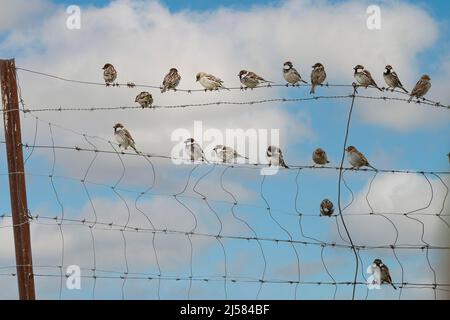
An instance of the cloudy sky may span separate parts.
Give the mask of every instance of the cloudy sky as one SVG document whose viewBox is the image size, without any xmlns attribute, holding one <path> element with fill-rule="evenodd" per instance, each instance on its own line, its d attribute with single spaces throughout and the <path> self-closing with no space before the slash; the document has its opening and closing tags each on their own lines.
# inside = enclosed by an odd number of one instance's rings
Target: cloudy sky
<svg viewBox="0 0 450 320">
<path fill-rule="evenodd" d="M 37 292 L 38 298 L 128 298 L 149 299 L 222 298 L 351 299 L 351 285 L 317 286 L 315 282 L 353 282 L 355 259 L 348 247 L 321 247 L 319 243 L 349 244 L 339 216 L 328 219 L 319 216 L 319 203 L 326 197 L 337 205 L 337 170 L 281 170 L 277 175 L 264 178 L 256 167 L 174 165 L 170 160 L 111 154 L 45 148 L 25 149 L 29 207 L 32 214 L 41 216 L 31 224 Z M 194 75 L 201 70 L 221 77 L 229 88 L 239 86 L 238 71 L 249 69 L 276 83 L 284 83 L 281 71 L 283 62 L 290 60 L 307 81 L 314 62 L 324 63 L 328 84 L 352 84 L 354 65 L 363 64 L 381 87 L 384 83 L 382 75 L 385 64 L 392 65 L 409 91 L 424 72 L 431 76 L 432 87 L 426 98 L 448 105 L 450 100 L 449 4 L 445 1 L 377 1 L 255 1 L 191 2 L 179 1 L 3 1 L 0 16 L 0 57 L 15 58 L 18 67 L 83 81 L 103 82 L 101 67 L 108 61 L 118 69 L 118 81 L 159 86 L 168 69 L 175 67 L 181 72 L 181 89 L 200 89 Z M 179 128 L 193 133 L 194 121 L 202 121 L 203 130 L 215 130 L 225 135 L 226 129 L 280 130 L 280 146 L 289 165 L 311 165 L 311 152 L 318 147 L 325 148 L 332 165 L 339 166 L 350 100 L 346 98 L 295 102 L 193 107 L 179 109 L 42 112 L 22 114 L 23 141 L 31 145 L 77 147 L 111 151 L 112 126 L 120 121 L 131 131 L 140 151 L 168 156 L 175 144 L 170 135 Z M 448 246 L 448 216 L 435 216 L 450 211 L 447 190 L 449 175 L 346 172 L 342 195 L 344 215 L 354 243 L 367 246 L 412 245 Z M 421 104 L 356 98 L 348 143 L 359 148 L 376 168 L 440 172 L 449 171 L 450 121 L 449 110 Z M 134 98 L 143 88 L 115 88 L 66 82 L 18 70 L 22 97 L 28 109 L 135 106 Z M 449 250 L 361 249 L 358 281 L 365 281 L 366 269 L 375 258 L 381 258 L 390 268 L 394 281 L 416 283 L 450 283 L 444 271 Z M 310 97 L 309 88 L 275 87 L 248 91 L 192 92 L 161 92 L 148 88 L 158 106 L 228 101 L 238 102 L 265 99 Z M 1 298 L 17 298 L 13 250 L 11 221 L 7 216 L 0 221 L 0 272 Z M 445 291 L 409 287 L 396 291 L 387 286 L 369 292 L 364 285 L 357 287 L 357 298 L 381 299 L 449 297 Z M 80 265 L 83 277 L 81 290 L 68 290 L 60 276 L 59 266 Z M 68 5 L 78 5 L 81 10 L 81 29 L 67 29 Z M 367 28 L 367 7 L 374 4 L 380 6 L 380 30 Z M 352 89 L 347 87 L 318 87 L 317 96 L 350 95 Z M 358 89 L 362 96 L 405 98 L 398 93 L 380 93 L 372 89 Z M 1 148 L 0 184 L 7 191 L 5 150 Z M 8 193 L 0 193 L 0 213 L 10 214 Z M 304 241 L 312 244 L 246 240 L 255 235 L 259 238 Z M 208 158 L 215 143 L 199 135 Z M 87 222 L 64 221 L 61 226 L 48 216 Z M 243 281 L 223 281 L 224 277 Z M 261 286 L 259 279 L 270 281 Z M 216 238 L 217 234 L 233 237 Z M 300 285 L 288 284 L 300 280 Z"/>
</svg>

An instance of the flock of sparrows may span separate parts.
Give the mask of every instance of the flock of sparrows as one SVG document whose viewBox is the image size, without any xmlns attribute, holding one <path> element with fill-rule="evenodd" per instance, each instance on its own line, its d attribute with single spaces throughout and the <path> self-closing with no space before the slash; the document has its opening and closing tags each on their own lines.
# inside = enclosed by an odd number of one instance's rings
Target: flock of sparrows
<svg viewBox="0 0 450 320">
<path fill-rule="evenodd" d="M 238 75 L 243 89 L 252 89 L 263 83 L 273 83 L 251 71 L 241 70 Z M 204 87 L 205 91 L 210 90 L 229 89 L 224 86 L 221 79 L 213 75 L 202 72 L 196 73 L 196 80 Z M 371 86 L 383 91 L 375 82 L 370 72 L 361 65 L 354 66 L 354 76 L 359 86 L 367 88 Z M 296 86 L 302 83 L 308 84 L 302 78 L 299 72 L 293 66 L 292 62 L 288 61 L 283 64 L 283 76 L 288 85 Z M 313 69 L 310 76 L 311 87 L 310 94 L 314 94 L 316 87 L 323 84 L 327 76 L 324 67 L 321 63 L 317 63 L 312 66 Z M 161 93 L 171 90 L 175 91 L 181 80 L 181 77 L 176 68 L 171 68 L 164 78 L 161 88 Z M 409 103 L 415 97 L 419 99 L 424 97 L 431 87 L 430 77 L 425 74 L 418 81 L 410 94 Z M 387 65 L 383 73 L 383 77 L 387 85 L 386 90 L 399 88 L 407 93 L 398 76 L 391 66 Z M 112 64 L 106 63 L 103 68 L 103 76 L 106 86 L 116 86 L 117 72 Z M 153 98 L 151 94 L 147 91 L 139 93 L 134 100 L 143 108 L 152 106 Z"/>
<path fill-rule="evenodd" d="M 114 136 L 120 147 L 126 150 L 129 146 L 138 153 L 135 142 L 130 133 L 120 122 L 114 126 Z M 368 161 L 366 157 L 352 145 L 346 148 L 348 161 L 354 170 L 363 167 L 369 167 L 376 170 Z M 252 89 L 263 83 L 272 83 L 253 72 L 241 69 L 238 76 L 244 89 Z M 370 72 L 361 65 L 355 65 L 354 70 L 354 77 L 359 85 L 366 88 L 371 86 L 383 91 L 375 82 Z M 229 89 L 224 86 L 221 79 L 204 72 L 198 72 L 195 79 L 207 90 Z M 186 153 L 191 161 L 208 161 L 202 148 L 192 137 L 184 140 Z M 390 283 L 395 290 L 396 288 L 392 281 L 388 267 L 379 259 L 375 259 L 371 265 L 379 284 Z M 231 147 L 217 144 L 213 149 L 219 159 L 225 163 L 235 162 L 237 158 L 249 159 L 241 155 Z M 266 151 L 266 156 L 270 166 L 289 168 L 285 163 L 282 151 L 278 146 L 269 145 Z M 295 86 L 307 82 L 303 80 L 299 72 L 294 68 L 292 63 L 288 61 L 283 64 L 283 76 L 287 83 Z M 399 88 L 407 93 L 398 76 L 391 66 L 387 65 L 383 73 L 383 77 L 387 85 L 386 90 Z M 322 85 L 326 78 L 325 67 L 320 63 L 316 63 L 311 73 L 311 87 L 310 94 L 314 94 L 317 86 Z M 431 86 L 430 77 L 424 74 L 410 93 L 409 103 L 414 97 L 418 99 L 423 97 L 429 90 Z M 181 78 L 176 68 L 171 68 L 164 78 L 161 89 L 161 93 L 170 90 L 176 90 Z M 103 75 L 106 85 L 116 85 L 117 72 L 112 64 L 106 63 L 103 68 Z M 325 151 L 318 147 L 312 154 L 312 159 L 315 165 L 325 165 L 330 162 Z M 143 108 L 153 105 L 153 96 L 148 92 L 140 92 L 134 100 Z M 320 204 L 320 215 L 331 217 L 334 212 L 334 204 L 328 199 L 324 199 Z"/>
</svg>

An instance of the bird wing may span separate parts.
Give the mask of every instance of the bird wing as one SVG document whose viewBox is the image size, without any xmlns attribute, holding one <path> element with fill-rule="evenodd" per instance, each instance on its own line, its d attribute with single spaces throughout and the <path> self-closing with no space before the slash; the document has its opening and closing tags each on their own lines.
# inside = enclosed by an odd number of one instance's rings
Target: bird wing
<svg viewBox="0 0 450 320">
<path fill-rule="evenodd" d="M 253 72 L 248 72 L 247 75 L 248 78 L 250 78 L 262 81 L 266 81 L 265 79 L 259 76 Z"/>
<path fill-rule="evenodd" d="M 127 129 L 123 129 L 123 131 L 125 135 L 125 137 L 131 141 L 132 141 L 133 145 L 135 142 L 130 133 Z"/>
<path fill-rule="evenodd" d="M 377 86 L 373 78 L 372 79 L 371 73 L 367 70 L 363 70 L 362 73 L 367 77 L 371 84 Z"/>
<path fill-rule="evenodd" d="M 210 80 L 210 81 L 217 82 L 219 84 L 221 84 L 223 81 L 221 79 L 214 76 L 210 74 L 208 74 L 204 76 Z"/>
<path fill-rule="evenodd" d="M 360 152 L 356 150 L 357 151 L 355 151 L 358 156 L 360 159 L 363 164 L 364 162 L 364 165 L 368 165 L 369 163 L 366 157 Z"/>
<path fill-rule="evenodd" d="M 392 75 L 397 83 L 398 86 L 403 87 L 403 86 L 397 74 L 395 73 L 397 72 L 391 72 Z"/>
<path fill-rule="evenodd" d="M 425 89 L 427 85 L 427 81 L 422 79 L 420 79 L 416 84 L 414 88 L 411 93 L 412 96 L 418 94 L 419 94 Z"/>
</svg>

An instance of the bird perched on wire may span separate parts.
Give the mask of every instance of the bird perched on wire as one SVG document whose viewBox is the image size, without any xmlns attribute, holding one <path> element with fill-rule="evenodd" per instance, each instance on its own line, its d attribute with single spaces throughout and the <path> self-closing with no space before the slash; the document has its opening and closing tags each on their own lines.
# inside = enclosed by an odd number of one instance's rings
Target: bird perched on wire
<svg viewBox="0 0 450 320">
<path fill-rule="evenodd" d="M 139 103 L 142 108 L 146 108 L 151 106 L 153 102 L 153 98 L 151 94 L 148 92 L 142 92 L 138 94 L 135 99 L 135 102 Z"/>
<path fill-rule="evenodd" d="M 135 146 L 135 142 L 128 130 L 124 128 L 124 126 L 120 123 L 118 123 L 114 125 L 114 136 L 116 140 L 119 144 L 119 147 L 125 149 L 126 151 L 128 147 L 131 147 L 137 154 L 138 152 Z"/>
<path fill-rule="evenodd" d="M 334 206 L 332 202 L 328 199 L 323 199 L 321 203 L 320 204 L 320 215 L 322 216 L 326 216 L 331 217 L 334 212 Z"/>
<path fill-rule="evenodd" d="M 366 166 L 371 168 L 375 170 L 378 170 L 371 165 L 370 165 L 368 161 L 364 155 L 353 146 L 349 146 L 346 148 L 347 154 L 347 159 L 352 166 L 353 169 L 358 169 L 361 167 Z"/>
<path fill-rule="evenodd" d="M 231 162 L 235 162 L 237 158 L 243 158 L 248 160 L 248 158 L 239 154 L 238 152 L 231 147 L 226 146 L 222 145 L 216 145 L 213 149 L 215 152 L 218 158 L 219 158 L 224 162 L 230 163 Z"/>
<path fill-rule="evenodd" d="M 313 69 L 311 73 L 311 82 L 312 86 L 311 87 L 310 94 L 314 94 L 315 92 L 315 86 L 320 85 L 325 81 L 326 77 L 326 73 L 324 67 L 321 63 L 317 63 L 313 66 L 312 67 Z"/>
<path fill-rule="evenodd" d="M 239 78 L 241 83 L 246 87 L 244 88 L 251 88 L 251 89 L 255 88 L 258 84 L 263 83 L 272 83 L 272 81 L 265 80 L 265 79 L 259 76 L 253 72 L 244 70 L 241 70 L 238 75 Z"/>
<path fill-rule="evenodd" d="M 331 161 L 328 161 L 326 153 L 323 149 L 319 148 L 318 148 L 313 152 L 312 157 L 312 158 L 315 164 L 321 165 L 325 165 Z"/>
<path fill-rule="evenodd" d="M 266 155 L 269 162 L 269 167 L 272 166 L 281 166 L 285 168 L 289 168 L 285 163 L 282 152 L 280 148 L 272 145 L 271 145 L 267 148 Z"/>
<path fill-rule="evenodd" d="M 411 92 L 408 102 L 411 102 L 412 98 L 415 97 L 418 99 L 423 97 L 429 90 L 431 87 L 430 77 L 429 76 L 425 74 L 420 79 L 416 84 L 412 91 Z"/>
<path fill-rule="evenodd" d="M 372 269 L 374 273 L 374 278 L 376 279 L 377 283 L 381 285 L 381 284 L 386 283 L 391 284 L 392 286 L 396 291 L 397 287 L 393 284 L 391 276 L 388 267 L 380 260 L 382 259 L 375 259 L 372 265 Z"/>
<path fill-rule="evenodd" d="M 168 90 L 172 89 L 172 90 L 176 91 L 176 87 L 178 86 L 181 79 L 181 77 L 178 73 L 178 70 L 175 68 L 171 68 L 168 73 L 164 78 L 161 90 L 161 94 Z"/>
<path fill-rule="evenodd" d="M 205 91 L 209 90 L 213 90 L 224 89 L 229 90 L 229 89 L 223 86 L 223 82 L 221 79 L 214 76 L 210 74 L 208 74 L 204 72 L 198 72 L 196 76 L 196 81 L 200 82 L 200 83 L 205 89 Z"/>
<path fill-rule="evenodd" d="M 391 65 L 388 65 L 384 68 L 386 69 L 383 75 L 385 81 L 388 86 L 387 89 L 392 88 L 393 92 L 395 88 L 399 88 L 402 89 L 405 93 L 409 93 L 408 92 L 403 86 L 398 76 L 395 71 L 391 71 L 393 69 Z"/>
<path fill-rule="evenodd" d="M 188 157 L 192 162 L 197 161 L 203 161 L 208 163 L 208 162 L 205 157 L 204 153 L 200 145 L 192 138 L 189 138 L 184 141 L 185 145 L 185 150 Z"/>
<path fill-rule="evenodd" d="M 298 85 L 300 81 L 306 84 L 307 82 L 302 79 L 299 73 L 293 66 L 292 62 L 288 61 L 284 63 L 283 68 L 283 75 L 284 79 L 289 83 L 287 84 Z"/>
<path fill-rule="evenodd" d="M 367 88 L 368 86 L 372 86 L 376 88 L 381 91 L 383 91 L 382 89 L 378 87 L 378 86 L 373 79 L 369 71 L 363 68 L 365 67 L 361 65 L 357 65 L 353 68 L 354 70 L 354 78 L 356 79 L 360 86 Z"/>
<path fill-rule="evenodd" d="M 106 63 L 103 67 L 103 76 L 106 86 L 110 86 L 111 85 L 115 86 L 114 81 L 116 80 L 117 76 L 117 72 L 112 64 L 108 63 Z"/>
</svg>

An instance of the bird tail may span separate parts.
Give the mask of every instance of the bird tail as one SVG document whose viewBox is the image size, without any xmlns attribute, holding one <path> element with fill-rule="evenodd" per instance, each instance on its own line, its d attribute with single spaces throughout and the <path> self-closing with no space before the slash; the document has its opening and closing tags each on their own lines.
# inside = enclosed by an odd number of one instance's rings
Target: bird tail
<svg viewBox="0 0 450 320">
<path fill-rule="evenodd" d="M 141 154 L 141 152 L 137 150 L 134 144 L 129 146 L 138 154 Z"/>
<path fill-rule="evenodd" d="M 397 290 L 396 286 L 391 282 L 390 283 L 395 290 Z"/>
<path fill-rule="evenodd" d="M 269 81 L 264 79 L 263 81 L 262 79 L 263 82 L 268 83 L 275 83 L 273 81 Z"/>
<path fill-rule="evenodd" d="M 302 79 L 300 79 L 300 81 L 306 84 L 308 84 L 308 82 L 307 82 Z"/>
<path fill-rule="evenodd" d="M 204 162 L 209 164 L 210 162 L 204 157 L 202 157 L 202 161 L 204 161 Z"/>
<path fill-rule="evenodd" d="M 378 90 L 383 92 L 383 90 L 375 84 L 374 85 Z"/>
<path fill-rule="evenodd" d="M 283 167 L 288 169 L 289 168 L 286 164 L 283 159 L 280 159 L 280 165 Z"/>
<path fill-rule="evenodd" d="M 378 171 L 376 168 L 369 164 L 366 165 L 376 171 Z"/>
<path fill-rule="evenodd" d="M 314 94 L 315 93 L 315 89 L 316 85 L 314 84 L 312 84 L 310 92 L 310 94 Z"/>
<path fill-rule="evenodd" d="M 402 89 L 405 93 L 409 93 L 405 88 L 401 86 L 401 87 L 398 88 Z"/>
<path fill-rule="evenodd" d="M 230 89 L 222 85 L 220 85 L 221 88 L 226 90 L 230 91 Z"/>
<path fill-rule="evenodd" d="M 161 89 L 161 93 L 164 93 L 166 91 L 166 87 L 164 85 Z"/>
</svg>

